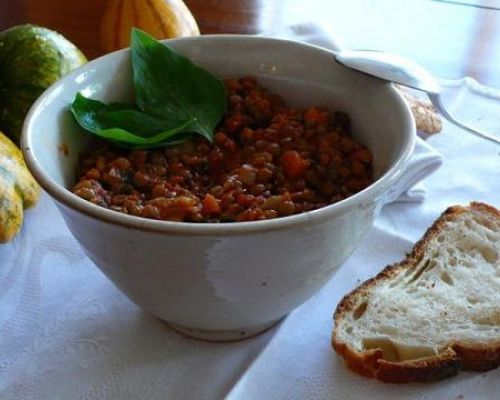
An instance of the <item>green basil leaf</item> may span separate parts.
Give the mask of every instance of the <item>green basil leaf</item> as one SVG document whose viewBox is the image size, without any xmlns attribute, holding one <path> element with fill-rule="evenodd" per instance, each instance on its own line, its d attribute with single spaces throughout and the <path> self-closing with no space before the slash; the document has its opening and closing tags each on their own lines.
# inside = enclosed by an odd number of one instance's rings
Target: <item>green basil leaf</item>
<svg viewBox="0 0 500 400">
<path fill-rule="evenodd" d="M 162 131 L 175 129 L 183 127 L 183 129 L 187 128 L 192 121 L 180 120 L 167 120 L 148 115 L 138 110 L 131 109 L 112 111 L 114 110 L 105 109 L 96 116 L 101 126 L 114 127 L 123 129 L 132 132 L 136 135 L 141 136 L 146 138 L 151 137 Z"/>
<path fill-rule="evenodd" d="M 171 145 L 180 143 L 185 141 L 186 137 L 174 138 L 186 127 L 182 126 L 179 128 L 161 132 L 153 136 L 147 138 L 141 137 L 119 128 L 101 129 L 97 135 L 102 138 L 107 139 L 123 147 L 138 149 L 145 149 L 157 147 L 160 145 Z"/>
<path fill-rule="evenodd" d="M 79 124 L 84 128 L 95 135 L 125 147 L 140 148 L 149 148 L 164 145 L 178 143 L 181 138 L 176 138 L 173 142 L 174 137 L 187 130 L 193 121 L 167 121 L 144 113 L 135 109 L 128 105 L 116 104 L 107 105 L 99 101 L 86 98 L 78 92 L 71 108 L 72 113 Z M 185 134 L 181 141 L 187 140 Z"/>
<path fill-rule="evenodd" d="M 223 116 L 226 106 L 226 91 L 223 83 L 205 70 L 195 65 L 186 57 L 180 55 L 172 49 L 162 44 L 147 34 L 137 29 L 132 30 L 131 49 L 133 69 L 133 77 L 136 95 L 136 101 L 139 109 L 149 114 L 163 118 L 173 118 L 179 120 L 194 120 L 191 129 L 212 141 L 214 128 Z"/>
<path fill-rule="evenodd" d="M 136 97 L 136 105 L 114 103 L 110 104 L 87 98 L 78 93 L 71 107 L 71 111 L 79 125 L 91 133 L 125 147 L 140 148 L 149 148 L 176 144 L 186 140 L 194 133 L 199 133 L 212 142 L 215 127 L 224 114 L 226 106 L 226 93 L 224 84 L 219 80 L 187 59 L 140 30 L 133 29 L 131 56 Z"/>
</svg>

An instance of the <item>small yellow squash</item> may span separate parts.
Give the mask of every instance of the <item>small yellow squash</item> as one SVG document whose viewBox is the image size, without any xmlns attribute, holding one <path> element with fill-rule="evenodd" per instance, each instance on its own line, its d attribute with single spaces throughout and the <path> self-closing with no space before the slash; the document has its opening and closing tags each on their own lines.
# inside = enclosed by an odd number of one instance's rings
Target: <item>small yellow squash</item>
<svg viewBox="0 0 500 400">
<path fill-rule="evenodd" d="M 108 0 L 108 4 L 101 23 L 101 31 L 102 47 L 105 52 L 109 52 L 130 46 L 130 32 L 133 27 L 138 28 L 148 33 L 157 39 L 163 39 L 187 36 L 195 36 L 200 34 L 196 21 L 188 8 L 182 0 Z"/>
<path fill-rule="evenodd" d="M 20 149 L 0 131 L 0 243 L 6 242 L 13 238 L 22 226 L 23 218 L 23 210 L 35 205 L 40 195 L 40 188 L 29 172 L 26 166 Z"/>
</svg>

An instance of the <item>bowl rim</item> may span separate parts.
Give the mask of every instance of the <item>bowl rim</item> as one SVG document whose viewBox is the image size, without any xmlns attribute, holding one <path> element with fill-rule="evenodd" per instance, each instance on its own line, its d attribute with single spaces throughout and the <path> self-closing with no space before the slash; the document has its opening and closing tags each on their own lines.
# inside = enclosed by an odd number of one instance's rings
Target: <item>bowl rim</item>
<svg viewBox="0 0 500 400">
<path fill-rule="evenodd" d="M 400 93 L 389 83 L 381 83 L 387 95 L 394 96 L 401 107 L 403 122 L 409 128 L 398 159 L 379 177 L 365 189 L 343 200 L 318 209 L 275 219 L 256 221 L 221 223 L 201 223 L 155 220 L 126 214 L 108 209 L 89 202 L 79 197 L 55 181 L 43 170 L 38 162 L 32 147 L 32 126 L 44 103 L 64 82 L 72 79 L 83 71 L 94 68 L 112 58 L 119 59 L 129 52 L 129 47 L 102 56 L 87 63 L 74 70 L 47 88 L 31 107 L 24 121 L 21 139 L 21 148 L 28 168 L 42 188 L 55 200 L 57 205 L 66 207 L 94 219 L 131 229 L 155 232 L 172 233 L 179 235 L 208 235 L 215 236 L 233 234 L 245 234 L 269 231 L 297 226 L 310 226 L 315 223 L 327 220 L 334 215 L 340 216 L 357 207 L 361 207 L 367 198 L 381 196 L 380 201 L 384 205 L 383 191 L 396 181 L 402 175 L 414 149 L 416 138 L 416 131 L 414 119 L 410 109 Z M 249 41 L 278 42 L 301 46 L 331 55 L 336 52 L 315 45 L 294 40 L 256 35 L 234 34 L 212 34 L 206 35 L 161 40 L 162 43 L 188 41 Z"/>
</svg>

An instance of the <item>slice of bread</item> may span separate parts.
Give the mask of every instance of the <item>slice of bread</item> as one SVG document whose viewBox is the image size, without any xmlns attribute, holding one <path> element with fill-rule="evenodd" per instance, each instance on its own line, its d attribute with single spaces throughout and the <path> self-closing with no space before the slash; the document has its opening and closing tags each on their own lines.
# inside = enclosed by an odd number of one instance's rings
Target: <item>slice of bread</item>
<svg viewBox="0 0 500 400">
<path fill-rule="evenodd" d="M 433 381 L 453 375 L 459 370 L 484 371 L 497 367 L 500 363 L 500 210 L 485 204 L 474 202 L 467 207 L 457 206 L 448 208 L 436 221 L 402 262 L 387 267 L 374 278 L 367 281 L 343 298 L 337 307 L 334 317 L 335 323 L 332 339 L 332 344 L 337 353 L 344 358 L 350 368 L 364 375 L 389 382 Z"/>
</svg>

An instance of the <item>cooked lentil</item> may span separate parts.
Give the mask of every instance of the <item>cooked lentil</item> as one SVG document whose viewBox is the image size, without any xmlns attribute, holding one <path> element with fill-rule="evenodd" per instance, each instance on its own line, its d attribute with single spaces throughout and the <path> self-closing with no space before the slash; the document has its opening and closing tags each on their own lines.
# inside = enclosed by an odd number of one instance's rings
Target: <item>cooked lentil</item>
<svg viewBox="0 0 500 400">
<path fill-rule="evenodd" d="M 286 216 L 320 208 L 346 198 L 368 186 L 372 180 L 372 156 L 369 150 L 350 136 L 350 118 L 343 112 L 332 112 L 320 107 L 310 107 L 304 110 L 287 107 L 282 98 L 258 86 L 255 77 L 225 80 L 228 96 L 228 111 L 218 126 L 212 144 L 200 136 L 177 146 L 148 150 L 129 150 L 118 148 L 107 142 L 98 142 L 83 157 L 78 181 L 72 190 L 80 197 L 101 206 L 124 213 L 153 219 L 192 222 L 223 222 L 263 220 Z"/>
</svg>

